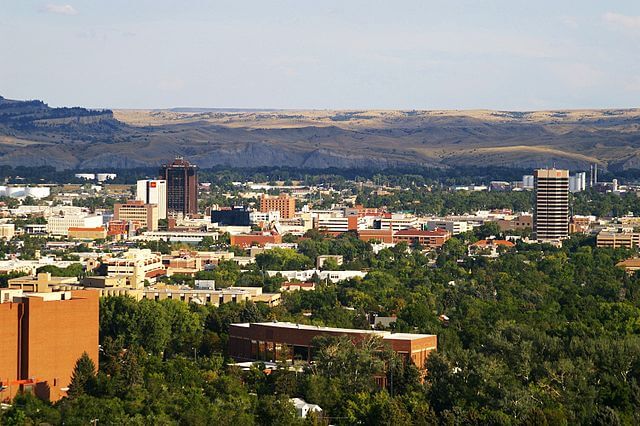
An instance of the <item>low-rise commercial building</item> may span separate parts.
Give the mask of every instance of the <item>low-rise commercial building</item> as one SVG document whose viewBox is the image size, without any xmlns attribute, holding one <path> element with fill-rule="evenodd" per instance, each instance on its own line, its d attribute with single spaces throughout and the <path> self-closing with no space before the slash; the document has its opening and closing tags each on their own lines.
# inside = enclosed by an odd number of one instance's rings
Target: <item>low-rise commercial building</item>
<svg viewBox="0 0 640 426">
<path fill-rule="evenodd" d="M 279 304 L 281 295 L 278 293 L 263 293 L 261 287 L 232 287 L 221 289 L 216 289 L 212 287 L 206 288 L 198 288 L 194 289 L 188 286 L 158 284 L 158 285 L 143 288 L 143 298 L 159 301 L 167 299 L 199 304 L 219 306 L 225 303 L 258 302 L 266 303 L 270 306 L 275 306 Z"/>
<path fill-rule="evenodd" d="M 366 229 L 358 230 L 358 236 L 360 240 L 369 242 L 377 242 L 390 244 L 393 243 L 393 231 L 389 228 L 387 229 Z"/>
<path fill-rule="evenodd" d="M 282 237 L 280 234 L 273 232 L 258 232 L 254 233 L 246 234 L 230 235 L 230 244 L 241 247 L 246 248 L 253 246 L 263 246 L 267 244 L 278 244 L 282 243 Z"/>
<path fill-rule="evenodd" d="M 105 239 L 107 236 L 107 231 L 105 227 L 88 228 L 72 227 L 68 229 L 68 236 L 70 239 L 83 240 L 90 240 Z"/>
<path fill-rule="evenodd" d="M 499 227 L 502 232 L 516 230 L 533 229 L 533 216 L 530 214 L 523 214 L 515 217 L 510 218 L 498 219 L 497 223 Z"/>
<path fill-rule="evenodd" d="M 399 354 L 406 362 L 410 362 L 420 369 L 425 369 L 427 359 L 430 352 L 437 349 L 437 336 L 423 334 L 393 333 L 386 331 L 347 329 L 296 324 L 285 322 L 266 322 L 262 323 L 245 323 L 231 324 L 229 328 L 229 355 L 239 361 L 283 361 L 292 362 L 296 360 L 309 361 L 313 360 L 314 338 L 321 336 L 346 336 L 355 342 L 360 341 L 370 336 L 378 336 L 395 352 Z"/>
<path fill-rule="evenodd" d="M 393 238 L 395 243 L 405 242 L 409 244 L 419 244 L 425 247 L 432 248 L 440 248 L 445 242 L 451 238 L 451 235 L 448 231 L 439 229 L 430 231 L 415 229 L 405 229 L 395 233 Z"/>
</svg>

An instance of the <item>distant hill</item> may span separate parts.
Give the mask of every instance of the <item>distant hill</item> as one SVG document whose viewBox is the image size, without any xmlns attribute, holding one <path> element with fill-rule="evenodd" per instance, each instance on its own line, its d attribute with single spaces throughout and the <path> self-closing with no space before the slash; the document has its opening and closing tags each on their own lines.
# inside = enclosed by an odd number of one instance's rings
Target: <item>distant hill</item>
<svg viewBox="0 0 640 426">
<path fill-rule="evenodd" d="M 410 166 L 444 167 L 470 165 L 530 168 L 554 165 L 582 170 L 595 161 L 607 169 L 640 168 L 640 109 L 518 112 L 481 110 L 475 111 L 340 111 L 320 110 L 304 111 L 251 109 L 179 108 L 172 110 L 90 110 L 82 108 L 52 108 L 40 101 L 17 101 L 0 98 L 0 164 L 35 166 L 50 165 L 59 168 L 123 168 L 156 166 L 175 155 L 182 155 L 204 168 L 221 165 L 241 167 L 276 166 L 308 167 L 377 168 Z"/>
</svg>

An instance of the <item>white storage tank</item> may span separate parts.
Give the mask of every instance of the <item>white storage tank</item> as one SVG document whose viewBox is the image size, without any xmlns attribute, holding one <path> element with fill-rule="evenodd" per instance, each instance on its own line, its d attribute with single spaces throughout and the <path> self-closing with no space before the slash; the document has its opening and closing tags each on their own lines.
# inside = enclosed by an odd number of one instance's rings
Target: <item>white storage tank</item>
<svg viewBox="0 0 640 426">
<path fill-rule="evenodd" d="M 6 196 L 11 197 L 21 197 L 25 195 L 25 187 L 15 186 L 8 186 L 6 190 Z"/>
<path fill-rule="evenodd" d="M 111 180 L 116 178 L 117 174 L 109 173 L 98 173 L 96 176 L 98 181 L 101 182 L 108 180 Z"/>
<path fill-rule="evenodd" d="M 25 196 L 29 196 L 38 199 L 45 198 L 49 196 L 50 194 L 50 188 L 48 187 L 27 187 L 25 190 Z"/>
</svg>

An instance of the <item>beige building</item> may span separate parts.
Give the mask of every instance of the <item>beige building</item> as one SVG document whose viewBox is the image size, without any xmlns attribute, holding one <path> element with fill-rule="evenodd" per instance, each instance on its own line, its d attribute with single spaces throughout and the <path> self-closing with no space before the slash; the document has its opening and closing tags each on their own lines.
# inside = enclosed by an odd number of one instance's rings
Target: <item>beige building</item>
<svg viewBox="0 0 640 426">
<path fill-rule="evenodd" d="M 62 214 L 51 216 L 47 218 L 47 223 L 46 228 L 48 233 L 52 235 L 63 236 L 68 236 L 69 228 L 94 228 L 101 227 L 103 223 L 103 219 L 101 215 L 66 214 L 62 213 Z"/>
<path fill-rule="evenodd" d="M 82 228 L 72 227 L 68 229 L 68 237 L 71 239 L 86 240 L 90 240 L 105 239 L 107 236 L 107 231 L 105 227 L 87 228 Z"/>
<path fill-rule="evenodd" d="M 596 243 L 597 247 L 604 248 L 632 248 L 640 246 L 640 233 L 607 231 L 602 231 L 598 233 Z"/>
<path fill-rule="evenodd" d="M 0 224 L 0 239 L 11 240 L 15 235 L 15 225 L 12 223 L 2 223 L 4 224 Z"/>
<path fill-rule="evenodd" d="M 144 285 L 144 281 L 154 282 L 157 276 L 165 275 L 165 269 L 162 263 L 162 259 L 160 255 L 152 252 L 148 249 L 130 249 L 119 257 L 115 257 L 107 258 L 103 263 L 107 265 L 107 275 L 111 277 L 120 276 L 126 276 L 129 281 L 129 285 L 133 288 L 142 288 Z"/>
<path fill-rule="evenodd" d="M 145 228 L 149 231 L 158 231 L 158 218 L 159 220 L 158 206 L 154 204 L 146 204 L 142 201 L 137 200 L 133 200 L 123 204 L 114 204 L 114 220 L 132 221 L 136 221 L 140 223 L 141 227 Z"/>
<path fill-rule="evenodd" d="M 623 268 L 627 273 L 631 274 L 639 270 L 640 270 L 640 258 L 631 258 L 620 262 L 615 266 Z"/>
<path fill-rule="evenodd" d="M 194 289 L 187 286 L 182 286 L 160 284 L 153 286 L 143 288 L 143 298 L 159 301 L 167 299 L 174 300 L 179 300 L 184 302 L 219 306 L 225 303 L 238 303 L 250 301 L 267 303 L 271 306 L 275 306 L 279 304 L 280 300 L 280 293 L 262 293 L 262 287 L 232 287 L 216 290 L 212 288 L 198 288 Z"/>
<path fill-rule="evenodd" d="M 142 300 L 142 289 L 132 287 L 127 276 L 91 276 L 83 278 L 82 285 L 87 289 L 97 291 L 101 297 L 116 296 L 128 296 L 138 300 Z"/>
<path fill-rule="evenodd" d="M 8 288 L 14 290 L 21 290 L 27 292 L 31 292 L 44 293 L 54 291 L 52 290 L 60 291 L 76 289 L 78 285 L 78 280 L 74 277 L 54 277 L 49 273 L 42 272 L 37 274 L 37 276 L 27 276 L 10 279 L 8 281 Z"/>
<path fill-rule="evenodd" d="M 524 214 L 517 216 L 510 219 L 498 219 L 497 223 L 501 231 L 506 232 L 504 231 L 520 230 L 529 229 L 533 229 L 533 216 L 529 214 Z"/>
</svg>

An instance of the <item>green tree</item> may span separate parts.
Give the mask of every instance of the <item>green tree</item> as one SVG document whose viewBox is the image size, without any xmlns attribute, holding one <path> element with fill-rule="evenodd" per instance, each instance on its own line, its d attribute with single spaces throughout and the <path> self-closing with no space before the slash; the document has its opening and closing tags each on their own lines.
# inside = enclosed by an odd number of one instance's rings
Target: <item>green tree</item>
<svg viewBox="0 0 640 426">
<path fill-rule="evenodd" d="M 91 393 L 95 386 L 96 367 L 94 362 L 86 352 L 84 352 L 76 362 L 69 387 L 68 394 L 69 398 L 76 398 L 85 394 Z"/>
</svg>

